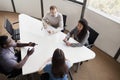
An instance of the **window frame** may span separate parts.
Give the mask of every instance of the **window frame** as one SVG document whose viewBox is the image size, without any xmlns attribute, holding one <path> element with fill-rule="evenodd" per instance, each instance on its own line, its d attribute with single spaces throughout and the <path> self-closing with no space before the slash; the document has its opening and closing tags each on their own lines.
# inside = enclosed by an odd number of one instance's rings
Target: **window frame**
<svg viewBox="0 0 120 80">
<path fill-rule="evenodd" d="M 84 18 L 84 15 L 86 6 L 87 0 L 83 0 L 83 2 L 81 2 L 74 0 L 67 0 L 69 1 L 80 4 L 81 6 L 82 4 L 82 10 L 80 19 Z"/>
<path fill-rule="evenodd" d="M 83 2 L 81 2 L 74 0 L 67 0 L 75 3 L 77 3 L 83 5 Z M 83 0 L 83 1 L 84 1 L 85 0 Z"/>
</svg>

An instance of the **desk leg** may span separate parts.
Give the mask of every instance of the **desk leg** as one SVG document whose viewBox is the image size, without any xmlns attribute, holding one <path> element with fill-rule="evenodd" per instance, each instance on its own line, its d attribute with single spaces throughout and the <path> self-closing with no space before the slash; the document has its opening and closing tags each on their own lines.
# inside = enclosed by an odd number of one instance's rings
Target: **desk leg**
<svg viewBox="0 0 120 80">
<path fill-rule="evenodd" d="M 34 80 L 34 74 L 31 74 L 31 80 Z"/>
<path fill-rule="evenodd" d="M 75 72 L 77 72 L 80 66 L 83 62 L 78 62 L 80 63 L 75 63 L 75 64 L 76 67 Z"/>
</svg>

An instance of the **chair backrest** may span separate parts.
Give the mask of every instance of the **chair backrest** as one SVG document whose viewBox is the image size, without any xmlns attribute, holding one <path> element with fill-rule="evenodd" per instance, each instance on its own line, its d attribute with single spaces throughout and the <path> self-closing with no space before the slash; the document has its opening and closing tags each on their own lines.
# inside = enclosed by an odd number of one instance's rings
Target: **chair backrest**
<svg viewBox="0 0 120 80">
<path fill-rule="evenodd" d="M 8 75 L 8 73 L 6 73 L 1 65 L 0 66 L 0 73 L 6 75 Z"/>
<path fill-rule="evenodd" d="M 0 64 L 0 73 L 3 73 L 3 70 Z"/>
<path fill-rule="evenodd" d="M 65 15 L 63 15 L 63 26 L 66 26 L 66 20 L 67 16 Z"/>
<path fill-rule="evenodd" d="M 12 35 L 14 33 L 14 29 L 13 31 L 12 25 L 8 19 L 5 19 L 4 28 L 5 26 L 5 28 L 9 33 L 10 34 Z"/>
<path fill-rule="evenodd" d="M 50 76 L 49 73 L 44 73 L 40 75 L 40 80 L 49 80 Z"/>
<path fill-rule="evenodd" d="M 67 16 L 63 14 L 63 25 L 65 31 L 66 23 Z"/>
<path fill-rule="evenodd" d="M 13 78 L 21 74 L 22 74 L 22 69 L 17 69 L 13 71 L 8 73 L 9 72 L 4 71 L 2 66 L 0 64 L 0 73 L 6 75 L 8 79 L 9 78 Z"/>
<path fill-rule="evenodd" d="M 99 33 L 95 31 L 95 30 L 90 27 L 89 26 L 89 30 L 90 34 L 88 40 L 89 44 L 94 44 L 94 43 L 97 38 L 99 34 Z"/>
</svg>

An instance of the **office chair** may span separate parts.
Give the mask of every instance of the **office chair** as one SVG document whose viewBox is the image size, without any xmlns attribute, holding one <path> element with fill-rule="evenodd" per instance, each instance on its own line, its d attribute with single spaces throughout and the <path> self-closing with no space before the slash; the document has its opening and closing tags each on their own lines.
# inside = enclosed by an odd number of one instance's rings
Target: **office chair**
<svg viewBox="0 0 120 80">
<path fill-rule="evenodd" d="M 66 29 L 65 30 L 66 24 L 66 22 L 67 16 L 63 14 L 62 17 L 63 15 L 63 27 L 64 27 L 62 31 L 63 33 Z"/>
<path fill-rule="evenodd" d="M 12 25 L 8 19 L 5 19 L 4 28 L 5 26 L 5 28 L 12 37 L 12 39 L 16 41 L 17 43 L 17 40 L 20 40 L 20 36 L 19 29 L 15 29 L 17 30 L 13 29 Z M 19 22 L 14 22 L 16 23 L 12 23 L 15 24 Z"/>
<path fill-rule="evenodd" d="M 49 80 L 49 76 L 50 78 L 49 73 L 44 73 L 40 75 L 40 80 Z"/>
<path fill-rule="evenodd" d="M 13 78 L 21 74 L 21 72 L 17 73 L 19 72 L 15 73 L 6 73 L 0 65 L 0 73 L 3 74 L 8 78 Z"/>
<path fill-rule="evenodd" d="M 95 31 L 95 30 L 90 27 L 88 28 L 90 33 L 88 40 L 89 44 L 87 47 L 89 48 L 93 48 L 91 47 L 93 46 L 95 41 L 97 38 L 99 34 L 99 33 Z"/>
<path fill-rule="evenodd" d="M 88 27 L 89 32 L 90 32 L 88 40 L 89 45 L 84 45 L 88 48 L 92 48 L 94 44 L 94 43 L 97 38 L 99 34 L 99 33 L 95 31 L 95 30 L 90 27 Z M 75 63 L 77 64 L 77 68 L 76 68 L 75 72 L 77 72 L 79 67 L 83 62 L 78 62 L 80 63 Z M 88 61 L 87 59 L 86 61 Z"/>
</svg>

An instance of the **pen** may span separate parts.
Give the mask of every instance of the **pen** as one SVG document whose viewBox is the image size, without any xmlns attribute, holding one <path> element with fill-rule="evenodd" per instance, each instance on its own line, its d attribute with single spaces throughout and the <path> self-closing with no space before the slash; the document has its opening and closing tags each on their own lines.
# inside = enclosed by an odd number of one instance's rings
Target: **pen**
<svg viewBox="0 0 120 80">
<path fill-rule="evenodd" d="M 34 44 L 37 45 L 39 44 Z"/>
<path fill-rule="evenodd" d="M 34 44 L 33 48 L 37 45 L 39 45 L 35 43 L 35 46 Z"/>
<path fill-rule="evenodd" d="M 43 26 L 41 29 L 41 32 L 44 28 Z"/>
</svg>

